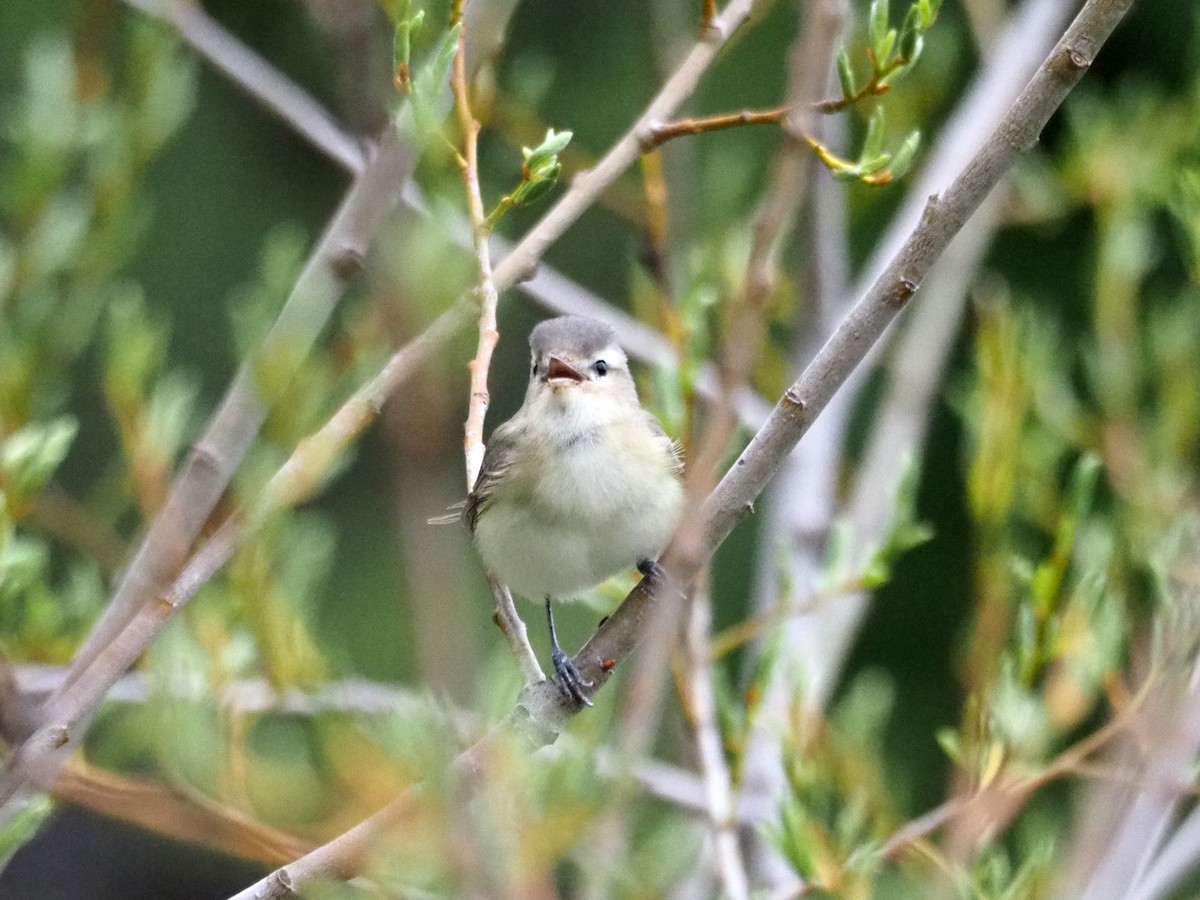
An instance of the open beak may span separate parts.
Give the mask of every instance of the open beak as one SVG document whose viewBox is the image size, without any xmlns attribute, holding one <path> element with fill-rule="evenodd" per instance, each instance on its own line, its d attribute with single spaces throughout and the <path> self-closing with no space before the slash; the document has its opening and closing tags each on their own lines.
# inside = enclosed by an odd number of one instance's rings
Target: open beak
<svg viewBox="0 0 1200 900">
<path fill-rule="evenodd" d="M 552 381 L 558 379 L 568 380 L 577 383 L 584 381 L 584 375 L 561 359 L 550 355 L 545 377 L 546 381 Z"/>
</svg>

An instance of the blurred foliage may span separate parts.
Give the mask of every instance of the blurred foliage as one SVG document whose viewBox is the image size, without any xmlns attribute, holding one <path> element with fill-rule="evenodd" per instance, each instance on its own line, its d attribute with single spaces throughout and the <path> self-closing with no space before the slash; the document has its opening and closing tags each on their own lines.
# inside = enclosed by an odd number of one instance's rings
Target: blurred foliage
<svg viewBox="0 0 1200 900">
<path fill-rule="evenodd" d="M 1042 147 L 1014 173 L 1003 229 L 972 294 L 972 315 L 927 454 L 907 466 L 886 538 L 860 561 L 844 526 L 833 528 L 817 585 L 782 583 L 773 609 L 747 613 L 756 532 L 743 530 L 723 550 L 712 578 L 719 630 L 712 643 L 722 745 L 737 789 L 766 688 L 782 657 L 780 622 L 858 590 L 878 590 L 883 600 L 827 716 L 808 711 L 798 683 L 782 731 L 787 786 L 760 830 L 814 892 L 845 897 L 925 897 L 934 883 L 961 897 L 1051 897 L 1088 773 L 1063 761 L 1151 680 L 1170 683 L 1200 637 L 1195 588 L 1200 420 L 1200 81 L 1177 60 L 1197 58 L 1195 21 L 1162 32 L 1175 7 L 1151 2 L 1074 94 Z M 324 99 L 362 87 L 342 65 L 360 53 L 397 92 L 389 110 L 424 151 L 417 173 L 431 216 L 396 218 L 325 335 L 292 379 L 278 377 L 301 347 L 255 356 L 346 179 L 204 67 L 172 32 L 109 0 L 66 0 L 42 11 L 17 3 L 0 39 L 0 646 L 10 662 L 66 662 L 101 608 L 124 557 L 166 499 L 172 475 L 239 359 L 255 358 L 256 385 L 273 401 L 267 423 L 212 523 L 256 499 L 272 474 L 396 348 L 472 285 L 472 259 L 452 239 L 463 204 L 453 129 L 439 95 L 457 39 L 445 3 L 369 6 L 360 30 L 332 27 L 318 5 L 212 3 L 211 12 Z M 423 525 L 459 497 L 467 337 L 440 350 L 365 439 L 320 475 L 324 494 L 300 510 L 271 510 L 226 570 L 206 586 L 142 661 L 149 697 L 102 711 L 86 749 L 93 763 L 163 782 L 194 805 L 316 842 L 338 834 L 407 789 L 411 801 L 370 875 L 402 896 L 661 896 L 705 868 L 706 821 L 597 767 L 617 715 L 607 695 L 553 747 L 532 756 L 515 742 L 493 741 L 469 804 L 449 762 L 506 715 L 521 685 L 491 625 L 484 580 L 461 535 Z M 620 181 L 548 254 L 547 261 L 666 333 L 681 361 L 643 373 L 643 396 L 673 436 L 689 443 L 699 415 L 695 386 L 703 363 L 717 354 L 746 271 L 752 219 L 778 137 L 772 129 L 735 129 L 683 140 Z M 515 237 L 627 127 L 694 29 L 695 7 L 666 5 L 536 2 L 519 5 L 505 49 L 480 77 L 481 173 L 491 229 Z M 848 146 L 817 149 L 847 183 L 851 263 L 862 260 L 904 189 L 902 170 L 921 161 L 917 133 L 936 133 L 977 62 L 970 15 L 961 4 L 861 2 L 838 66 Z M 720 58 L 693 102 L 695 116 L 778 104 L 797 7 L 776 2 Z M 776 396 L 793 374 L 797 333 L 815 318 L 807 303 L 813 264 L 790 246 L 779 288 L 764 302 L 766 342 L 751 379 L 764 396 Z M 975 836 L 961 823 L 891 846 L 910 819 L 944 800 L 1016 785 L 1022 800 L 996 832 Z M 502 311 L 490 422 L 501 422 L 520 401 L 530 310 L 512 301 Z M 625 575 L 562 614 L 560 625 L 574 646 L 633 584 Z M 677 710 L 665 715 L 655 752 L 684 768 L 694 764 Z M 0 835 L 0 857 L 32 837 L 51 807 L 40 797 Z M 359 888 L 329 883 L 312 897 L 361 897 Z M 244 709 L 238 691 L 256 684 L 270 701 Z M 382 703 L 359 675 L 398 683 Z M 670 191 L 661 209 L 646 199 L 656 178 Z M 1180 53 L 1138 51 L 1148 33 Z M 73 868 L 72 848 L 57 848 L 56 863 Z M 248 839 L 237 852 L 270 858 Z"/>
</svg>

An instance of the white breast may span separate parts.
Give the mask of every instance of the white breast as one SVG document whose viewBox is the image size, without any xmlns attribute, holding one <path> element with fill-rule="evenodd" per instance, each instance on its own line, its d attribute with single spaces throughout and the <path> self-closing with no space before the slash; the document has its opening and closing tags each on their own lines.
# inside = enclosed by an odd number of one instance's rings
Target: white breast
<svg viewBox="0 0 1200 900">
<path fill-rule="evenodd" d="M 682 502 L 682 490 L 673 470 L 673 460 L 659 437 L 637 420 L 632 428 L 617 424 L 554 450 L 545 443 L 535 457 L 520 460 L 514 468 L 538 474 L 521 483 L 516 481 L 500 491 L 476 525 L 476 542 L 487 569 L 515 592 L 532 599 L 574 597 L 619 572 L 633 567 L 642 559 L 657 559 L 675 526 Z"/>
</svg>

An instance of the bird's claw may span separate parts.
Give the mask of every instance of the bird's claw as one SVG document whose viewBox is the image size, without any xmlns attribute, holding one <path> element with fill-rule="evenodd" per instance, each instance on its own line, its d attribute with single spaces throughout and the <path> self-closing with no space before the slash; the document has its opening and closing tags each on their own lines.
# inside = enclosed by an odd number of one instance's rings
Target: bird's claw
<svg viewBox="0 0 1200 900">
<path fill-rule="evenodd" d="M 637 570 L 646 578 L 653 582 L 662 583 L 666 578 L 666 571 L 663 566 L 653 559 L 642 559 L 637 562 Z"/>
<path fill-rule="evenodd" d="M 557 686 L 566 698 L 580 704 L 592 707 L 593 703 L 584 691 L 593 687 L 594 683 L 584 677 L 572 658 L 560 649 L 554 648 L 551 654 L 552 661 L 557 677 Z"/>
</svg>

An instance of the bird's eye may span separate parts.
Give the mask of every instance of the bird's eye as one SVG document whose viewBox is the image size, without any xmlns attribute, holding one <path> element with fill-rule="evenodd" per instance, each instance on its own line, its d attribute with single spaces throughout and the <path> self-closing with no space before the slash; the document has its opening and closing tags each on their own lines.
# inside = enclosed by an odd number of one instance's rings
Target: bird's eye
<svg viewBox="0 0 1200 900">
<path fill-rule="evenodd" d="M 538 364 L 536 359 L 532 362 L 531 375 L 536 376 L 538 373 Z"/>
<path fill-rule="evenodd" d="M 609 367 L 606 361 L 601 359 L 596 361 L 592 367 L 598 376 L 602 377 L 606 375 Z"/>
</svg>

